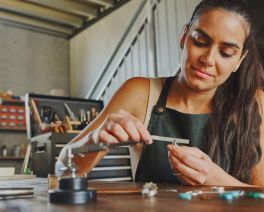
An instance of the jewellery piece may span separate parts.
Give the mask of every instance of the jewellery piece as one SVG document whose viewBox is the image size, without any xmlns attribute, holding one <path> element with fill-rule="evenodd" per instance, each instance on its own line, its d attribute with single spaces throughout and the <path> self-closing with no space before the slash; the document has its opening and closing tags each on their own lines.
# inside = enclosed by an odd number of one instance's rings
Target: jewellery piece
<svg viewBox="0 0 264 212">
<path fill-rule="evenodd" d="M 180 172 L 173 172 L 174 177 L 175 176 L 179 176 L 183 174 Z"/>
<path fill-rule="evenodd" d="M 146 196 L 148 197 L 152 197 L 156 195 L 158 191 L 158 188 L 156 184 L 151 182 L 147 183 L 145 183 L 141 191 L 141 192 L 144 198 Z"/>
<path fill-rule="evenodd" d="M 177 144 L 177 142 L 176 138 L 173 142 L 172 140 L 172 145 L 176 146 L 180 146 Z"/>
</svg>

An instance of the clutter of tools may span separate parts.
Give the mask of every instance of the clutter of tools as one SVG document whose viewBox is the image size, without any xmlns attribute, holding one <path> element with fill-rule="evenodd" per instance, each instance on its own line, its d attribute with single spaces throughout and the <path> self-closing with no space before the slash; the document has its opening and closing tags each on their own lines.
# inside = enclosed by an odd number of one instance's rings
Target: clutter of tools
<svg viewBox="0 0 264 212">
<path fill-rule="evenodd" d="M 41 133 L 52 132 L 60 132 L 77 133 L 81 131 L 83 129 L 91 122 L 95 119 L 98 114 L 99 113 L 95 107 L 89 108 L 90 109 L 83 108 L 79 108 L 79 113 L 75 114 L 67 103 L 62 103 L 64 108 L 64 117 L 59 117 L 58 113 L 54 107 L 44 105 L 38 106 L 33 98 L 29 101 L 30 106 L 33 119 L 34 118 L 35 122 L 38 126 L 39 130 Z"/>
</svg>

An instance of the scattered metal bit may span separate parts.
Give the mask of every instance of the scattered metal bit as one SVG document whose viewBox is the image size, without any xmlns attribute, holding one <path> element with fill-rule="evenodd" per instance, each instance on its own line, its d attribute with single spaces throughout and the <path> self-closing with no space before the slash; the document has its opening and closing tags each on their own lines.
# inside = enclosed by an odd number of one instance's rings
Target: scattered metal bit
<svg viewBox="0 0 264 212">
<path fill-rule="evenodd" d="M 212 186 L 211 191 L 208 191 L 196 190 L 180 193 L 179 193 L 178 197 L 181 199 L 191 200 L 193 198 L 191 197 L 197 196 L 201 199 L 210 199 L 210 196 L 208 195 L 218 195 L 218 197 L 224 200 L 228 200 L 228 201 L 239 198 L 239 197 L 244 195 L 245 192 L 243 190 L 239 190 L 225 191 L 224 187 L 213 187 Z"/>
<path fill-rule="evenodd" d="M 169 192 L 173 192 L 177 193 L 179 191 L 176 189 L 166 189 L 162 191 Z"/>
<path fill-rule="evenodd" d="M 156 195 L 158 191 L 158 188 L 156 184 L 152 182 L 148 182 L 150 183 L 145 183 L 141 191 L 141 192 L 144 198 L 145 196 L 148 197 L 152 197 Z"/>
<path fill-rule="evenodd" d="M 222 193 L 226 190 L 224 189 L 226 188 L 222 187 L 215 186 L 211 188 L 212 191 L 216 191 L 217 192 Z"/>
</svg>

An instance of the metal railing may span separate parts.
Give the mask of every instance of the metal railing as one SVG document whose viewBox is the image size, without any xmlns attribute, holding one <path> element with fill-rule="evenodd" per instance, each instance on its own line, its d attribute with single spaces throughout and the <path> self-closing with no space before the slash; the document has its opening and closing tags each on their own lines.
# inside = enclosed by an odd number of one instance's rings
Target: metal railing
<svg viewBox="0 0 264 212">
<path fill-rule="evenodd" d="M 123 82 L 132 77 L 141 76 L 154 77 L 169 76 L 174 75 L 179 66 L 180 56 L 179 41 L 180 35 L 184 25 L 188 20 L 194 7 L 200 0 L 142 0 L 142 3 L 128 27 L 112 56 L 105 67 L 102 73 L 98 78 L 97 82 L 86 96 L 86 98 L 101 99 L 106 104 Z"/>
</svg>

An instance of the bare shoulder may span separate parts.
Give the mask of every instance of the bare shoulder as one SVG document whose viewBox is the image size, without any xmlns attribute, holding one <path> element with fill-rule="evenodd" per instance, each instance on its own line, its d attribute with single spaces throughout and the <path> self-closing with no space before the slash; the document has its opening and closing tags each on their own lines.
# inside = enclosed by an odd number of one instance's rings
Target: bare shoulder
<svg viewBox="0 0 264 212">
<path fill-rule="evenodd" d="M 149 78 L 141 77 L 134 77 L 129 79 L 125 82 L 123 84 L 120 88 L 118 92 L 124 92 L 124 91 L 128 92 L 132 94 L 137 91 L 143 90 L 144 91 L 149 89 L 149 83 L 150 79 Z"/>
<path fill-rule="evenodd" d="M 140 77 L 136 77 L 128 80 L 122 85 L 114 95 L 107 105 L 105 109 L 105 112 L 109 114 L 110 113 L 115 112 L 121 109 L 126 111 L 130 113 L 142 121 L 144 120 L 145 114 L 145 108 L 147 107 L 149 92 L 150 82 L 149 78 Z"/>
</svg>

